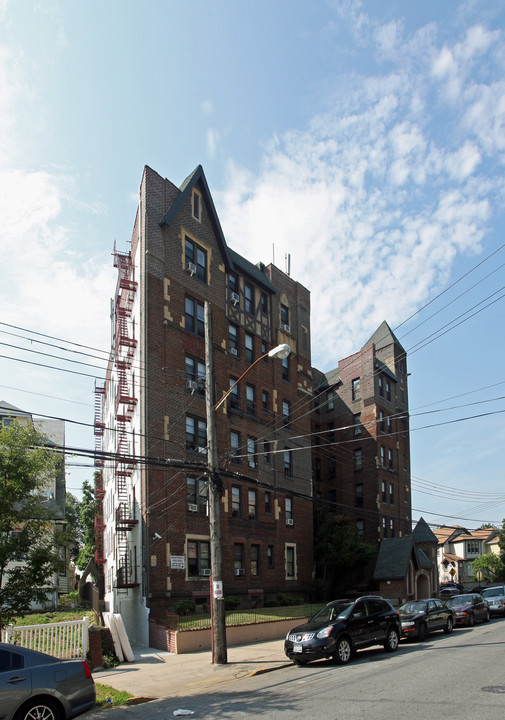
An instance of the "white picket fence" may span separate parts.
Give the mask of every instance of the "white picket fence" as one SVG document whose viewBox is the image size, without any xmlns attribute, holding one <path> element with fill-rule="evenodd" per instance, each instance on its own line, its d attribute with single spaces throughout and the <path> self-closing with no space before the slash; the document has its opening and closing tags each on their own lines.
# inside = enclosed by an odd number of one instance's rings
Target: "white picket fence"
<svg viewBox="0 0 505 720">
<path fill-rule="evenodd" d="M 84 616 L 82 620 L 46 624 L 18 626 L 8 625 L 1 633 L 1 641 L 7 643 L 42 652 L 64 659 L 85 658 L 88 650 L 88 640 L 89 618 Z"/>
</svg>

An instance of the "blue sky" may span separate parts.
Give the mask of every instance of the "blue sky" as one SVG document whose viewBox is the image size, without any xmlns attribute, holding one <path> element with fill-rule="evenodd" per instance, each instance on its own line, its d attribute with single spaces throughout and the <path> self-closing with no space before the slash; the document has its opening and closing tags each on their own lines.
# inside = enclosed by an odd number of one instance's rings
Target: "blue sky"
<svg viewBox="0 0 505 720">
<path fill-rule="evenodd" d="M 326 371 L 361 346 L 385 318 L 409 353 L 413 519 L 471 527 L 505 518 L 503 452 L 505 413 L 503 262 L 505 127 L 505 10 L 503 0 L 464 2 L 300 1 L 296 3 L 195 0 L 191 3 L 78 0 L 0 0 L 0 184 L 2 279 L 0 325 L 0 345 L 0 358 L 0 398 L 31 412 L 93 423 L 93 379 L 28 364 L 27 360 L 99 375 L 110 340 L 109 299 L 116 285 L 111 255 L 114 239 L 123 250 L 130 239 L 142 170 L 146 164 L 179 185 L 198 164 L 203 165 L 229 246 L 253 260 L 283 264 L 286 253 L 291 255 L 291 275 L 312 291 L 312 364 Z M 94 348 L 87 356 L 69 355 L 98 367 L 77 366 L 26 352 L 33 349 L 62 356 L 65 351 L 32 342 L 38 338 L 26 329 Z M 68 423 L 67 445 L 93 448 L 91 428 Z M 71 468 L 67 484 L 75 493 L 92 468 Z"/>
</svg>

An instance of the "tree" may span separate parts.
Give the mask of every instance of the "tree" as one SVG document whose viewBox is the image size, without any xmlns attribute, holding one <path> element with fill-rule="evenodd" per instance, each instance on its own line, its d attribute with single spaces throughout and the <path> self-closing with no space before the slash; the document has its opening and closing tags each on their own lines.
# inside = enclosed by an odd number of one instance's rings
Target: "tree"
<svg viewBox="0 0 505 720">
<path fill-rule="evenodd" d="M 94 558 L 95 552 L 95 530 L 94 526 L 95 520 L 95 512 L 96 502 L 94 492 L 94 488 L 88 481 L 84 481 L 82 488 L 82 499 L 80 505 L 80 520 L 82 531 L 82 546 L 79 551 L 77 559 L 77 564 L 80 570 L 84 570 L 90 559 Z M 100 471 L 96 471 L 94 476 L 100 475 Z"/>
<path fill-rule="evenodd" d="M 36 431 L 32 426 L 14 422 L 9 426 L 0 426 L 0 628 L 4 626 L 19 615 L 24 615 L 30 608 L 31 603 L 45 603 L 53 587 L 53 574 L 61 568 L 61 561 L 55 545 L 51 489 L 56 474 L 61 469 L 61 457 L 49 447 L 47 439 Z"/>
<path fill-rule="evenodd" d="M 67 492 L 65 502 L 65 521 L 66 525 L 64 533 L 60 536 L 60 540 L 67 546 L 67 556 L 69 560 L 76 562 L 82 542 L 83 532 L 80 516 L 81 504 L 77 498 L 69 492 Z"/>
<path fill-rule="evenodd" d="M 479 557 L 471 563 L 473 572 L 473 580 L 477 580 L 477 573 L 481 573 L 484 579 L 490 582 L 494 582 L 502 577 L 505 569 L 502 559 L 497 555 L 493 553 L 488 553 Z"/>
<path fill-rule="evenodd" d="M 491 523 L 484 523 L 478 528 L 481 529 L 490 529 L 494 530 L 498 529 Z"/>
<path fill-rule="evenodd" d="M 374 548 L 369 544 L 365 542 L 355 527 L 348 518 L 340 518 L 316 505 L 314 519 L 314 553 L 317 560 L 317 567 L 316 574 L 322 587 L 322 591 L 326 599 L 334 597 L 354 583 L 365 566 L 375 554 Z"/>
</svg>

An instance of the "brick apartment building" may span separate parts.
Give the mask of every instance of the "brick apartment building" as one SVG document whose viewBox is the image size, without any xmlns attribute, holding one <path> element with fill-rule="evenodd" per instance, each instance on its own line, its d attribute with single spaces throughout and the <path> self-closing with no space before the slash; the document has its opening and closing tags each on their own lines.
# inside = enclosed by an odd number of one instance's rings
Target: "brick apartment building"
<svg viewBox="0 0 505 720">
<path fill-rule="evenodd" d="M 209 522 L 207 511 L 207 438 L 205 392 L 204 302 L 212 306 L 213 395 L 216 403 L 254 361 L 279 344 L 288 343 L 292 352 L 286 360 L 264 359 L 255 365 L 215 414 L 222 490 L 221 503 L 224 596 L 237 596 L 246 608 L 280 592 L 303 596 L 308 592 L 313 572 L 310 425 L 312 382 L 310 346 L 310 292 L 273 265 L 253 265 L 227 246 L 203 170 L 200 165 L 179 188 L 146 166 L 140 188 L 139 203 L 129 252 L 113 251 L 118 278 L 112 309 L 112 349 L 105 383 L 96 387 L 95 420 L 96 464 L 104 469 L 95 489 L 99 501 L 96 521 L 97 561 L 104 566 L 105 600 L 111 612 L 121 612 L 130 637 L 137 642 L 148 642 L 148 618 L 162 619 L 179 599 L 193 599 L 197 604 L 209 603 L 210 557 Z"/>
<path fill-rule="evenodd" d="M 314 369 L 314 410 L 312 418 L 314 495 L 326 507 L 353 520 L 366 541 L 377 546 L 382 538 L 403 536 L 411 532 L 410 457 L 406 353 L 387 324 L 384 321 L 360 351 L 340 361 L 336 369 L 324 374 Z"/>
</svg>

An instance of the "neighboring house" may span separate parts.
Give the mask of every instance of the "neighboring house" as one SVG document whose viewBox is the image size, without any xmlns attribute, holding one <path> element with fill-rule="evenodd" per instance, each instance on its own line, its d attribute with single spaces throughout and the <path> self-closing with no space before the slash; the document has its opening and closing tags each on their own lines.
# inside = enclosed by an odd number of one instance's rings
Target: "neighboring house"
<svg viewBox="0 0 505 720">
<path fill-rule="evenodd" d="M 470 531 L 463 527 L 457 526 L 443 526 L 433 531 L 437 538 L 438 543 L 437 560 L 440 584 L 452 581 L 469 584 L 473 582 L 472 562 L 480 556 L 491 552 L 499 555 L 499 531 L 495 529 L 483 529 Z"/>
<path fill-rule="evenodd" d="M 385 538 L 381 542 L 374 573 L 374 580 L 379 583 L 381 595 L 401 604 L 409 600 L 424 599 L 437 595 L 439 588 L 437 566 L 437 538 L 422 517 L 421 517 L 412 533 L 401 537 Z"/>
<path fill-rule="evenodd" d="M 319 501 L 337 514 L 352 518 L 365 540 L 378 548 L 379 542 L 386 538 L 401 537 L 411 532 L 411 495 L 409 421 L 406 353 L 387 323 L 383 322 L 360 351 L 340 361 L 336 369 L 326 373 L 314 370 L 314 411 L 312 417 L 314 494 Z"/>
<path fill-rule="evenodd" d="M 52 581 L 54 589 L 48 601 L 52 606 L 57 607 L 58 595 L 69 591 L 68 559 L 66 556 L 67 550 L 66 546 L 58 541 L 58 537 L 65 528 L 65 499 L 66 495 L 65 464 L 63 453 L 51 486 L 47 490 L 46 501 L 52 517 L 55 540 L 55 544 L 59 549 L 61 556 L 65 561 L 65 568 L 59 575 L 55 575 Z M 35 418 L 30 414 L 4 401 L 0 401 L 0 424 L 4 426 L 10 425 L 15 421 L 20 424 L 33 425 L 37 431 L 45 437 L 49 446 L 65 447 L 65 425 L 64 421 L 49 419 Z"/>
<path fill-rule="evenodd" d="M 310 402 L 312 395 L 310 340 L 310 292 L 274 265 L 252 264 L 228 248 L 201 165 L 178 187 L 146 166 L 141 183 L 138 208 L 129 252 L 113 251 L 118 278 L 112 309 L 112 348 L 105 383 L 97 385 L 95 414 L 96 464 L 104 469 L 95 491 L 100 503 L 96 519 L 96 561 L 103 565 L 107 609 L 122 614 L 128 634 L 136 642 L 148 644 L 148 619 L 163 620 L 179 600 L 190 599 L 201 605 L 209 602 L 210 542 L 207 510 L 204 301 L 212 305 L 215 402 L 261 356 L 280 343 L 289 343 L 292 353 L 285 361 L 266 359 L 254 367 L 216 414 L 220 475 L 223 484 L 221 509 L 224 595 L 239 597 L 243 606 L 255 605 L 280 592 L 306 597 L 313 571 L 310 430 Z M 183 460 L 184 467 L 169 467 L 170 459 Z"/>
</svg>

